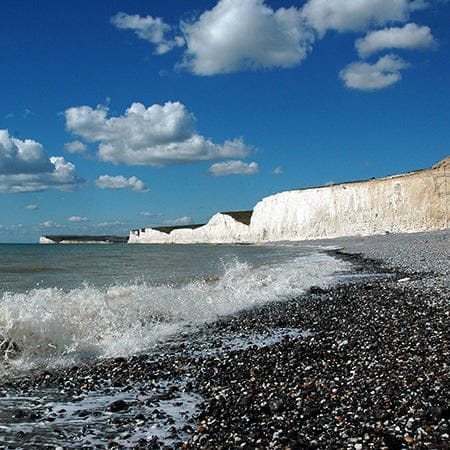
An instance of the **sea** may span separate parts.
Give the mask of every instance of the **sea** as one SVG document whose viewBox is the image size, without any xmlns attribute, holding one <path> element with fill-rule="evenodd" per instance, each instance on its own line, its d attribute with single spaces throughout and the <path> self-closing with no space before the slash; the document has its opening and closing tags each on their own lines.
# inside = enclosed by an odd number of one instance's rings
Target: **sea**
<svg viewBox="0 0 450 450">
<path fill-rule="evenodd" d="M 107 358 L 133 355 L 151 350 L 181 330 L 192 329 L 244 309 L 298 296 L 310 287 L 330 285 L 350 270 L 348 264 L 325 253 L 322 248 L 311 245 L 284 244 L 274 245 L 186 245 L 68 244 L 60 245 L 18 244 L 1 244 L 0 249 L 0 377 L 18 376 L 27 371 L 50 367 L 65 366 Z"/>
<path fill-rule="evenodd" d="M 198 406 L 203 399 L 188 386 L 189 381 L 185 376 L 177 379 L 155 378 L 150 384 L 138 377 L 117 386 L 110 384 L 106 372 L 104 382 L 88 388 L 91 379 L 82 377 L 80 387 L 73 390 L 63 382 L 47 386 L 31 381 L 23 386 L 22 381 L 60 373 L 74 366 L 95 369 L 100 364 L 118 356 L 126 359 L 178 357 L 172 343 L 181 341 L 184 349 L 193 353 L 194 360 L 213 351 L 220 357 L 221 347 L 239 350 L 251 345 L 272 345 L 287 336 L 309 337 L 308 330 L 278 329 L 261 334 L 243 329 L 230 336 L 209 336 L 208 341 L 198 339 L 213 322 L 244 310 L 298 297 L 312 286 L 328 286 L 354 275 L 349 264 L 316 246 L 285 243 L 269 245 L 137 245 L 118 244 L 0 245 L 0 448 L 34 449 L 39 448 L 154 448 L 154 441 L 169 448 L 180 448 L 179 442 L 189 440 Z M 126 408 L 116 412 L 112 405 L 125 404 Z"/>
</svg>

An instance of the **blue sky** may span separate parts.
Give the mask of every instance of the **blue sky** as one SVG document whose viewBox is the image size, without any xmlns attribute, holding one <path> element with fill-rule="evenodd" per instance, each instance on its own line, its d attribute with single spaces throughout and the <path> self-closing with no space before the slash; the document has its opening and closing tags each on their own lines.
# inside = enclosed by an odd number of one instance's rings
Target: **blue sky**
<svg viewBox="0 0 450 450">
<path fill-rule="evenodd" d="M 2 0 L 0 12 L 0 242 L 36 242 L 40 234 L 128 234 L 129 229 L 160 224 L 204 223 L 217 211 L 251 209 L 262 197 L 285 190 L 388 175 L 428 167 L 450 154 L 450 2 L 442 0 L 224 0 L 216 1 L 142 0 Z"/>
</svg>

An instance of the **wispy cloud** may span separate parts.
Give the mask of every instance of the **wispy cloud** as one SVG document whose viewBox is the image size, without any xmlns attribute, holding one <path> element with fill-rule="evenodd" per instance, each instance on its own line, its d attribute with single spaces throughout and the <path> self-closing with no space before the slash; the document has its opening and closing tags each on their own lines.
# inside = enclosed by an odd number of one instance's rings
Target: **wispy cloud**
<svg viewBox="0 0 450 450">
<path fill-rule="evenodd" d="M 281 169 L 283 168 L 279 166 L 277 167 L 273 170 L 273 174 L 276 175 L 280 175 L 284 173 L 283 169 Z"/>
<path fill-rule="evenodd" d="M 192 221 L 191 217 L 187 216 L 184 216 L 176 219 L 164 221 L 164 225 L 179 226 L 188 225 L 192 223 Z"/>
<path fill-rule="evenodd" d="M 134 31 L 138 37 L 155 45 L 155 52 L 158 54 L 164 54 L 176 47 L 184 46 L 184 39 L 180 36 L 176 36 L 173 38 L 168 38 L 166 35 L 172 31 L 172 26 L 168 25 L 160 18 L 154 18 L 150 16 L 143 17 L 138 15 L 131 15 L 121 12 L 120 12 L 111 18 L 111 23 L 119 29 L 130 30 Z"/>
<path fill-rule="evenodd" d="M 217 163 L 212 165 L 209 169 L 210 173 L 215 176 L 241 175 L 253 175 L 259 172 L 259 167 L 256 162 L 246 163 L 242 161 L 238 160 L 232 160 L 234 161 L 229 161 Z"/>
<path fill-rule="evenodd" d="M 53 221 L 51 220 L 47 220 L 39 224 L 40 227 L 47 228 L 58 228 L 62 227 Z"/>
<path fill-rule="evenodd" d="M 129 226 L 127 223 L 120 221 L 103 221 L 92 226 L 95 228 L 102 229 L 121 228 L 125 229 Z"/>
<path fill-rule="evenodd" d="M 161 217 L 162 215 L 162 213 L 157 213 L 146 211 L 142 211 L 138 214 L 141 216 L 146 217 Z"/>
</svg>

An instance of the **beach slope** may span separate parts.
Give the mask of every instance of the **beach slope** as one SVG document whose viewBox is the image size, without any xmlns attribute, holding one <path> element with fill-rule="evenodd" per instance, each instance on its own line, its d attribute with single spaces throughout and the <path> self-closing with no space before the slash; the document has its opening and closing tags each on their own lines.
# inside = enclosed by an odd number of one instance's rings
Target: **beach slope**
<svg viewBox="0 0 450 450">
<path fill-rule="evenodd" d="M 327 251 L 352 263 L 355 271 L 337 286 L 314 288 L 300 298 L 274 303 L 219 320 L 191 334 L 176 336 L 159 352 L 42 373 L 2 382 L 0 389 L 0 409 L 1 445 L 37 447 L 58 445 L 67 448 L 106 446 L 110 448 L 295 449 L 444 449 L 449 448 L 449 305 L 450 301 L 449 276 L 450 234 L 448 230 L 442 232 L 319 241 Z M 24 406 L 24 399 L 29 397 L 29 406 Z M 20 409 L 14 399 L 22 399 Z"/>
</svg>

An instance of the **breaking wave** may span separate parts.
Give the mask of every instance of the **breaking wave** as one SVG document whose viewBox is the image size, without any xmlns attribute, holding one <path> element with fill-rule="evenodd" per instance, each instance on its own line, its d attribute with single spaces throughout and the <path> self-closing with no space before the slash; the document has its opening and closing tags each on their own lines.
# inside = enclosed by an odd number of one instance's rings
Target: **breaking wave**
<svg viewBox="0 0 450 450">
<path fill-rule="evenodd" d="M 72 364 L 83 361 L 106 357 L 125 356 L 144 351 L 188 325 L 199 325 L 238 311 L 271 301 L 295 297 L 313 285 L 329 285 L 337 274 L 347 269 L 347 264 L 322 253 L 317 253 L 272 266 L 253 266 L 235 259 L 223 265 L 223 270 L 218 276 L 203 278 L 199 277 L 164 283 L 134 282 L 101 287 L 84 284 L 77 288 L 66 291 L 59 288 L 37 288 L 24 293 L 4 292 L 0 298 L 0 373 L 12 373 L 37 367 Z"/>
</svg>

